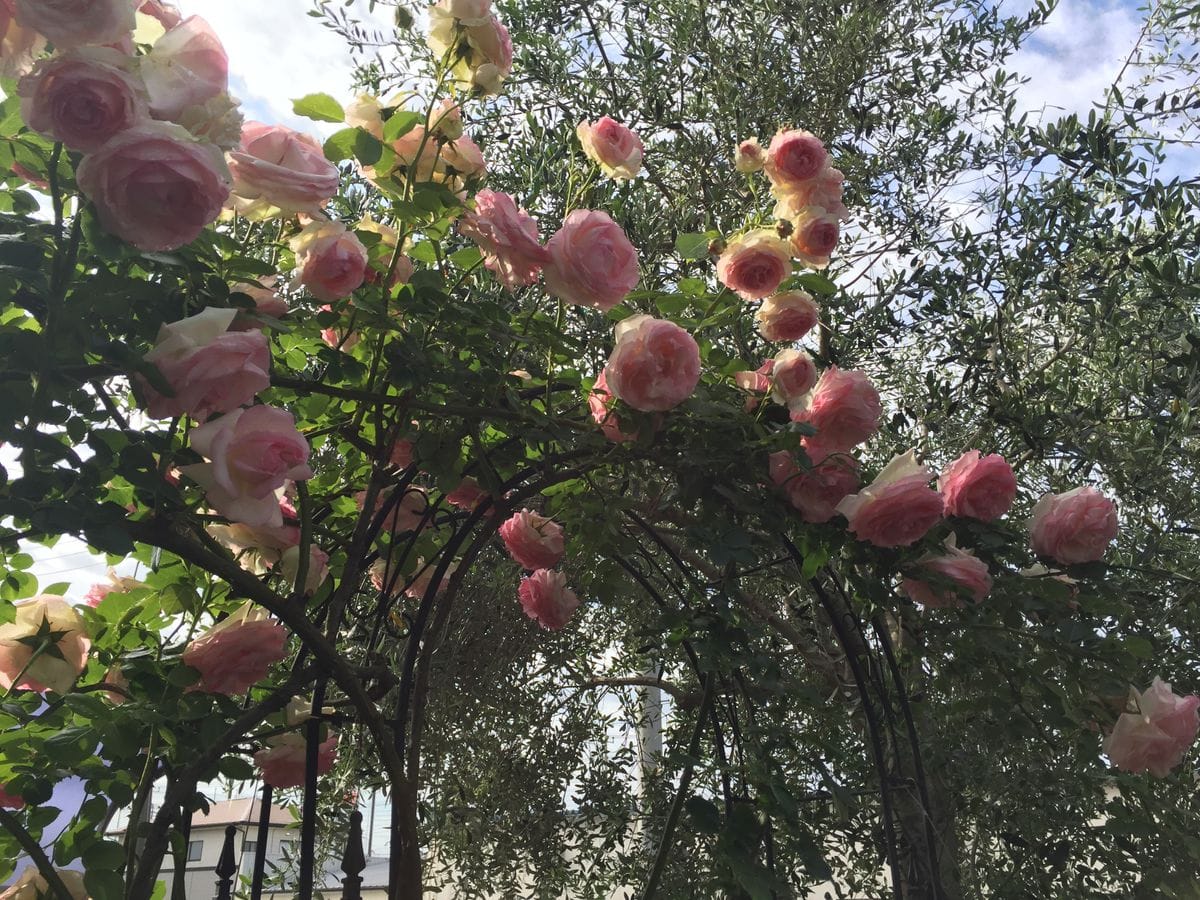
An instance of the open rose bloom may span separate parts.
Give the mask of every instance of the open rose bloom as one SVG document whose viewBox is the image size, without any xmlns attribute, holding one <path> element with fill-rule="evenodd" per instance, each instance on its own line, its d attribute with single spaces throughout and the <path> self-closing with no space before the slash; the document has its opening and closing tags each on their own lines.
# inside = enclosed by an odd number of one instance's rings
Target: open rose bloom
<svg viewBox="0 0 1200 900">
<path fill-rule="evenodd" d="M 16 14 L 16 0 L 0 0 L 0 77 L 16 78 L 29 72 L 34 63 L 35 58 L 44 50 L 46 42 L 44 37 L 38 32 L 19 23 Z"/>
<path fill-rule="evenodd" d="M 778 353 L 774 359 L 771 374 L 772 398 L 775 402 L 790 407 L 800 402 L 816 384 L 818 377 L 816 366 L 809 353 L 792 349 L 786 349 Z"/>
<path fill-rule="evenodd" d="M 759 333 L 767 342 L 790 342 L 799 340 L 811 331 L 818 324 L 819 310 L 812 297 L 804 291 L 794 290 L 773 295 L 764 300 L 756 312 L 755 317 Z"/>
<path fill-rule="evenodd" d="M 894 458 L 867 488 L 842 500 L 836 510 L 848 519 L 848 528 L 860 540 L 885 548 L 909 546 L 922 538 L 943 516 L 942 496 L 928 486 L 933 474 L 916 460 L 915 451 L 911 450 Z"/>
<path fill-rule="evenodd" d="M 260 771 L 264 783 L 280 789 L 299 787 L 305 783 L 307 745 L 305 737 L 295 731 L 267 738 L 267 747 L 256 752 L 253 758 Z M 337 734 L 330 733 L 328 737 L 318 745 L 316 775 L 323 775 L 329 772 L 336 760 Z"/>
<path fill-rule="evenodd" d="M 589 410 L 593 419 L 600 427 L 606 438 L 615 443 L 637 440 L 637 431 L 628 432 L 622 429 L 620 419 L 613 410 L 617 398 L 608 386 L 607 369 L 601 371 L 588 397 Z"/>
<path fill-rule="evenodd" d="M 266 611 L 248 602 L 227 618 L 211 627 L 205 634 L 191 642 L 182 655 L 183 663 L 199 671 L 201 678 L 194 689 L 233 696 L 243 694 L 267 676 L 271 666 L 286 656 L 288 635 L 286 628 L 268 615 Z"/>
<path fill-rule="evenodd" d="M 938 481 L 938 488 L 944 497 L 947 515 L 968 517 L 991 522 L 1001 517 L 1009 510 L 1015 498 L 1017 486 L 1015 475 L 1010 465 L 998 454 L 981 455 L 980 451 L 971 450 L 961 456 L 945 469 Z"/>
<path fill-rule="evenodd" d="M 1034 507 L 1029 526 L 1032 549 L 1040 556 L 1047 557 L 1065 565 L 1099 561 L 1118 534 L 1118 522 L 1115 504 L 1093 487 L 1082 487 L 1060 494 L 1048 494 L 1042 497 Z"/>
<path fill-rule="evenodd" d="M 964 596 L 976 603 L 981 602 L 991 590 L 992 581 L 986 564 L 969 551 L 958 549 L 955 538 L 952 534 L 946 541 L 944 554 L 926 554 L 918 559 L 912 575 L 902 579 L 902 587 L 911 599 L 929 608 L 964 606 Z M 926 575 L 936 577 L 946 584 L 945 588 L 921 577 Z"/>
<path fill-rule="evenodd" d="M 156 118 L 177 121 L 188 107 L 200 106 L 226 92 L 228 85 L 228 59 L 220 40 L 206 21 L 198 16 L 191 16 L 166 32 L 153 46 L 149 54 L 141 59 L 139 70 L 146 84 L 152 113 Z"/>
<path fill-rule="evenodd" d="M 586 155 L 600 166 L 604 173 L 615 179 L 633 179 L 641 169 L 644 149 L 642 141 L 632 130 L 605 115 L 594 123 L 585 121 L 576 126 L 577 135 Z"/>
<path fill-rule="evenodd" d="M 524 508 L 502 524 L 499 529 L 500 536 L 511 557 L 525 569 L 531 570 L 552 568 L 561 560 L 566 546 L 562 527 L 551 519 Z"/>
<path fill-rule="evenodd" d="M 124 593 L 134 590 L 146 588 L 146 584 L 134 578 L 118 576 L 115 570 L 111 567 L 107 569 L 106 581 L 93 584 L 84 595 L 85 602 L 92 607 L 97 607 L 109 594 Z"/>
<path fill-rule="evenodd" d="M 340 222 L 314 221 L 305 226 L 301 232 L 290 240 L 289 244 L 296 256 L 297 267 L 295 283 L 305 288 L 317 299 L 328 302 L 348 297 L 365 282 L 368 266 L 368 252 L 357 237 Z"/>
<path fill-rule="evenodd" d="M 418 531 L 430 523 L 429 518 L 430 505 L 426 491 L 418 485 L 409 485 L 403 489 L 403 493 L 394 503 L 390 500 L 396 488 L 387 488 L 377 493 L 374 511 L 376 515 L 385 507 L 389 507 L 390 511 L 382 522 L 382 532 L 386 534 L 399 534 Z M 360 491 L 355 494 L 356 505 L 362 510 L 365 500 L 367 491 Z"/>
<path fill-rule="evenodd" d="M 565 626 L 581 602 L 573 591 L 568 588 L 563 573 L 546 569 L 540 569 L 521 579 L 518 589 L 518 598 L 526 615 L 547 630 L 558 630 Z"/>
<path fill-rule="evenodd" d="M 791 453 L 782 449 L 769 456 L 769 474 L 772 482 L 782 490 L 788 501 L 800 514 L 804 521 L 814 524 L 826 523 L 836 515 L 838 504 L 860 486 L 859 464 L 853 458 L 842 454 L 833 454 L 821 459 L 813 460 L 811 468 L 802 471 Z"/>
<path fill-rule="evenodd" d="M 239 206 L 239 212 L 254 218 L 263 218 L 277 213 L 316 212 L 338 192 L 339 177 L 337 168 L 325 158 L 321 145 L 314 138 L 279 125 L 272 126 L 257 122 L 247 122 L 243 127 L 240 145 L 229 154 L 229 169 L 233 178 L 233 194 L 250 204 Z"/>
<path fill-rule="evenodd" d="M 716 274 L 720 282 L 746 300 L 760 299 L 775 292 L 792 271 L 791 250 L 788 244 L 773 231 L 761 229 L 748 233 L 730 242 L 717 261 Z"/>
<path fill-rule="evenodd" d="M 605 212 L 577 209 L 568 214 L 561 228 L 546 244 L 550 259 L 545 268 L 545 283 L 548 292 L 564 301 L 607 311 L 619 304 L 637 284 L 639 278 L 638 255 L 622 229 Z"/>
<path fill-rule="evenodd" d="M 83 620 L 77 611 L 62 597 L 51 595 L 40 595 L 15 605 L 15 621 L 0 625 L 0 689 L 22 689 L 40 692 L 50 690 L 61 694 L 69 691 L 85 667 L 91 645 Z"/>
<path fill-rule="evenodd" d="M 783 194 L 817 177 L 828 163 L 828 153 L 819 138 L 809 132 L 801 130 L 778 131 L 767 148 L 764 169 L 776 192 Z"/>
<path fill-rule="evenodd" d="M 1181 761 L 1196 737 L 1200 722 L 1197 710 L 1200 705 L 1200 697 L 1175 695 L 1168 684 L 1156 676 L 1150 688 L 1143 693 L 1130 689 L 1129 705 L 1133 711 L 1121 713 L 1111 734 L 1104 741 L 1104 751 L 1118 768 L 1134 773 L 1148 771 L 1156 777 L 1166 777 Z"/>
<path fill-rule="evenodd" d="M 792 421 L 809 423 L 818 431 L 808 442 L 811 446 L 822 448 L 823 453 L 848 451 L 867 440 L 877 430 L 882 411 L 878 393 L 864 372 L 841 370 L 831 365 L 821 375 L 812 391 L 797 403 L 790 406 Z"/>
<path fill-rule="evenodd" d="M 534 284 L 541 270 L 550 260 L 550 252 L 539 243 L 537 223 L 523 209 L 519 209 L 509 195 L 484 189 L 475 196 L 475 209 L 465 215 L 460 225 L 460 231 L 479 246 L 486 267 L 495 274 L 500 282 L 510 291 L 519 286 Z"/>
<path fill-rule="evenodd" d="M 699 346 L 688 332 L 674 323 L 644 315 L 637 315 L 622 320 L 614 329 L 616 342 L 605 369 L 608 388 L 625 403 L 637 410 L 648 412 L 661 412 L 671 409 L 692 395 L 700 378 Z"/>
</svg>

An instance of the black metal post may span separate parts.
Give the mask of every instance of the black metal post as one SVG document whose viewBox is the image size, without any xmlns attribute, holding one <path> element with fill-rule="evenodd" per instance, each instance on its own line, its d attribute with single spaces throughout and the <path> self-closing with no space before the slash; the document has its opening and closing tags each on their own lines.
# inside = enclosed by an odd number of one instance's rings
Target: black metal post
<svg viewBox="0 0 1200 900">
<path fill-rule="evenodd" d="M 321 728 L 320 714 L 324 702 L 325 680 L 320 678 L 314 687 L 312 714 L 305 727 L 306 749 L 306 765 L 301 824 L 301 849 L 299 883 L 296 897 L 300 900 L 313 900 L 315 880 L 315 853 L 317 818 L 317 774 Z"/>
<path fill-rule="evenodd" d="M 264 784 L 262 792 L 261 805 L 257 833 L 257 839 L 253 865 L 251 892 L 251 900 L 260 900 L 265 876 L 265 864 L 272 805 L 272 785 Z"/>
<path fill-rule="evenodd" d="M 234 824 L 226 827 L 223 847 L 215 871 L 218 876 L 217 893 L 217 900 L 232 900 L 232 884 L 234 876 L 238 872 L 237 860 L 234 850 L 234 844 L 237 828 Z"/>
<path fill-rule="evenodd" d="M 349 834 L 341 868 L 344 874 L 342 900 L 361 900 L 361 889 L 363 881 L 361 874 L 366 866 L 362 842 L 362 812 L 356 809 L 351 815 Z"/>
</svg>

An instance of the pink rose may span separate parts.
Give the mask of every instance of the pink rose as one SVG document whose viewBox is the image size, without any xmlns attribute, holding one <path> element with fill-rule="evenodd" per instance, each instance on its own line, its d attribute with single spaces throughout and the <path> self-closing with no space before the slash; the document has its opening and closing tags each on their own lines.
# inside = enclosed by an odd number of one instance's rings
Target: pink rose
<svg viewBox="0 0 1200 900">
<path fill-rule="evenodd" d="M 807 395 L 817 382 L 818 376 L 816 366 L 809 353 L 792 349 L 784 349 L 775 356 L 771 375 L 772 397 L 776 402 L 789 407 L 795 406 Z"/>
<path fill-rule="evenodd" d="M 599 424 L 604 435 L 614 443 L 637 440 L 637 432 L 626 432 L 622 430 L 620 420 L 611 408 L 617 399 L 608 386 L 607 369 L 601 371 L 588 397 L 589 410 L 594 420 Z"/>
<path fill-rule="evenodd" d="M 771 390 L 771 377 L 776 363 L 776 359 L 768 359 L 756 370 L 746 370 L 735 372 L 733 376 L 735 384 L 740 388 L 748 392 L 762 394 Z"/>
<path fill-rule="evenodd" d="M 799 511 L 803 520 L 813 524 L 821 524 L 832 519 L 840 502 L 859 487 L 859 465 L 853 458 L 837 453 L 813 463 L 811 468 L 802 471 L 789 451 L 777 451 L 769 456 L 769 472 L 772 482 L 782 488 L 790 504 Z"/>
<path fill-rule="evenodd" d="M 0 626 L 0 688 L 7 690 L 53 691 L 60 694 L 68 693 L 85 667 L 91 645 L 84 621 L 74 607 L 61 597 L 53 595 L 40 595 L 15 604 L 15 620 Z"/>
<path fill-rule="evenodd" d="M 7 792 L 4 785 L 0 785 L 0 808 L 18 810 L 24 807 L 25 803 L 21 796 Z"/>
<path fill-rule="evenodd" d="M 607 311 L 619 304 L 636 285 L 639 277 L 637 253 L 621 228 L 605 212 L 577 209 L 568 214 L 560 230 L 547 243 L 550 259 L 545 270 L 546 287 L 549 293 L 568 302 Z"/>
<path fill-rule="evenodd" d="M 7 889 L 0 893 L 0 900 L 37 900 L 56 896 L 47 881 L 34 866 L 27 866 L 20 875 Z M 88 900 L 88 892 L 84 883 L 84 873 L 80 871 L 59 869 L 54 869 L 68 890 L 71 900 Z"/>
<path fill-rule="evenodd" d="M 775 190 L 785 193 L 802 183 L 819 175 L 826 165 L 829 156 L 820 140 L 810 132 L 799 130 L 779 131 L 769 144 L 764 169 Z"/>
<path fill-rule="evenodd" d="M 253 315 L 249 315 L 244 311 L 239 311 L 238 316 L 230 326 L 230 331 L 241 331 L 264 328 L 264 323 L 260 317 L 277 320 L 288 314 L 290 309 L 286 299 L 277 292 L 277 276 L 264 276 L 256 283 L 239 283 L 231 286 L 231 292 L 242 293 L 249 297 L 254 303 Z"/>
<path fill-rule="evenodd" d="M 140 70 L 149 94 L 151 111 L 155 117 L 174 121 L 189 107 L 202 105 L 228 90 L 228 58 L 221 42 L 208 23 L 198 16 L 191 16 L 169 30 L 155 42 L 149 54 L 141 58 Z"/>
<path fill-rule="evenodd" d="M 502 284 L 510 291 L 521 285 L 533 284 L 542 268 L 550 261 L 550 252 L 538 243 L 538 229 L 535 220 L 516 205 L 509 195 L 482 189 L 476 196 L 474 210 L 467 213 L 460 225 L 460 232 L 479 245 L 486 267 L 494 273 Z"/>
<path fill-rule="evenodd" d="M 277 789 L 301 787 L 305 784 L 306 776 L 307 744 L 305 737 L 296 732 L 289 732 L 266 739 L 269 746 L 256 752 L 253 757 L 255 765 L 260 769 L 263 782 Z M 337 735 L 331 732 L 328 737 L 318 745 L 316 773 L 322 776 L 330 771 L 336 759 Z"/>
<path fill-rule="evenodd" d="M 583 121 L 577 127 L 576 132 L 586 155 L 600 166 L 604 173 L 615 179 L 633 179 L 641 169 L 644 149 L 641 139 L 630 129 L 605 115 L 594 123 Z"/>
<path fill-rule="evenodd" d="M 138 381 L 146 398 L 147 415 L 156 418 L 190 415 L 201 421 L 216 413 L 226 413 L 251 402 L 256 394 L 269 386 L 270 353 L 267 339 L 260 331 L 234 332 L 226 331 L 237 316 L 237 310 L 210 308 L 198 314 L 160 328 L 155 346 L 144 359 L 156 366 L 175 396 L 165 396 L 143 379 Z"/>
<path fill-rule="evenodd" d="M 404 589 L 404 595 L 411 599 L 419 601 L 424 599 L 432 582 L 433 576 L 440 563 L 436 560 L 426 564 L 422 558 L 418 558 L 416 571 Z M 450 577 L 458 568 L 458 562 L 451 562 L 444 573 L 435 590 L 434 595 L 439 597 L 448 587 Z"/>
<path fill-rule="evenodd" d="M 700 359 L 698 345 L 688 332 L 674 323 L 638 314 L 623 320 L 615 326 L 615 345 L 606 367 L 607 385 L 617 397 L 635 409 L 647 412 L 661 412 L 671 409 L 692 395 L 700 378 Z"/>
<path fill-rule="evenodd" d="M 293 416 L 284 410 L 264 405 L 237 410 L 193 429 L 190 434 L 190 447 L 211 461 L 183 467 L 183 472 L 205 489 L 208 501 L 216 510 L 230 520 L 252 526 L 281 526 L 283 522 L 276 491 L 290 481 L 310 479 L 313 474 L 307 463 L 309 454 L 308 442 L 296 429 Z"/>
<path fill-rule="evenodd" d="M 302 591 L 305 596 L 310 596 L 322 585 L 329 575 L 328 561 L 330 555 L 315 545 L 309 545 L 309 562 Z M 276 568 L 287 584 L 294 586 L 299 575 L 300 549 L 298 545 L 287 547 L 281 554 Z"/>
<path fill-rule="evenodd" d="M 455 140 L 447 142 L 441 149 L 441 158 L 447 167 L 466 178 L 475 177 L 482 178 L 486 175 L 487 167 L 481 150 L 475 142 L 468 137 L 462 136 Z"/>
<path fill-rule="evenodd" d="M 328 302 L 348 297 L 363 284 L 367 273 L 368 253 L 356 235 L 339 222 L 313 221 L 288 243 L 296 255 L 297 271 L 296 281 L 307 289 L 317 299 Z"/>
<path fill-rule="evenodd" d="M 431 117 L 431 130 L 436 134 L 450 141 L 455 141 L 462 137 L 464 130 L 461 107 L 451 99 L 443 99 Z"/>
<path fill-rule="evenodd" d="M 280 501 L 280 509 L 284 524 L 277 526 L 248 526 L 240 523 L 207 525 L 205 530 L 220 543 L 232 552 L 243 569 L 261 575 L 270 571 L 279 563 L 284 551 L 299 544 L 301 539 L 300 528 L 294 524 L 297 512 L 285 498 Z"/>
<path fill-rule="evenodd" d="M 446 502 L 458 509 L 473 510 L 490 495 L 483 489 L 474 477 L 466 476 L 455 489 L 445 496 Z"/>
<path fill-rule="evenodd" d="M 22 117 L 32 129 L 77 151 L 90 152 L 98 149 L 115 135 L 132 127 L 148 115 L 144 88 L 129 68 L 131 59 L 120 52 L 103 47 L 84 47 L 40 61 L 18 84 Z"/>
<path fill-rule="evenodd" d="M 807 207 L 816 207 L 841 220 L 848 218 L 849 212 L 843 203 L 844 175 L 840 170 L 827 166 L 812 179 L 794 185 L 785 193 L 781 195 L 774 214 L 777 219 L 793 220 L 799 216 L 801 210 Z"/>
<path fill-rule="evenodd" d="M 831 255 L 837 245 L 840 234 L 840 223 L 837 216 L 823 211 L 816 207 L 808 207 L 792 222 L 793 230 L 790 240 L 793 253 L 803 264 L 816 269 L 825 269 L 829 264 Z"/>
<path fill-rule="evenodd" d="M 902 582 L 903 591 L 914 601 L 928 608 L 960 607 L 964 605 L 962 595 L 967 595 L 976 603 L 981 602 L 991 590 L 992 582 L 986 563 L 976 557 L 969 551 L 959 549 L 952 535 L 945 543 L 947 553 L 943 555 L 927 553 L 916 561 L 918 571 L 931 574 L 947 584 L 946 588 L 915 577 L 903 577 Z"/>
<path fill-rule="evenodd" d="M 196 239 L 204 227 L 216 219 L 229 195 L 229 175 L 219 150 L 211 144 L 196 142 L 185 128 L 169 123 L 147 121 L 119 133 L 81 163 L 77 170 L 79 188 L 96 206 L 98 218 L 105 229 L 140 249 L 152 251 L 173 250 Z"/>
<path fill-rule="evenodd" d="M 41 34 L 60 51 L 88 44 L 105 44 L 116 43 L 129 36 L 134 29 L 137 0 L 16 0 L 16 18 L 20 24 Z"/>
<path fill-rule="evenodd" d="M 182 654 L 182 662 L 200 673 L 200 681 L 191 689 L 228 695 L 243 694 L 267 676 L 271 665 L 283 659 L 287 653 L 288 632 L 282 624 L 268 616 L 267 612 L 247 602 L 236 611 L 190 643 Z"/>
<path fill-rule="evenodd" d="M 378 97 L 366 93 L 358 95 L 344 106 L 344 121 L 347 126 L 361 128 L 380 140 L 383 139 L 382 105 Z"/>
<path fill-rule="evenodd" d="M 1064 565 L 1070 565 L 1100 560 L 1118 533 L 1118 523 L 1115 505 L 1093 487 L 1082 487 L 1060 494 L 1045 494 L 1034 507 L 1030 523 L 1031 546 L 1037 555 L 1051 558 Z"/>
<path fill-rule="evenodd" d="M 578 597 L 566 585 L 565 576 L 560 572 L 542 568 L 521 579 L 518 591 L 519 600 L 526 615 L 547 630 L 558 630 L 565 626 L 579 605 Z"/>
<path fill-rule="evenodd" d="M 0 77 L 17 78 L 27 73 L 34 64 L 34 60 L 44 49 L 46 42 L 44 37 L 34 29 L 19 24 L 17 20 L 15 0 L 0 0 Z"/>
<path fill-rule="evenodd" d="M 156 0 L 144 0 L 138 9 L 139 13 L 152 17 L 165 29 L 170 29 L 178 25 L 182 19 L 180 12 L 174 5 Z"/>
<path fill-rule="evenodd" d="M 384 520 L 381 526 L 383 533 L 398 534 L 417 531 L 429 524 L 429 501 L 424 488 L 410 484 L 396 503 L 391 507 L 391 511 Z M 377 494 L 374 511 L 377 514 L 384 506 L 395 489 L 387 488 Z M 366 490 L 355 493 L 355 500 L 358 508 L 362 509 L 365 502 Z"/>
<path fill-rule="evenodd" d="M 790 342 L 799 340 L 818 324 L 819 311 L 811 296 L 802 290 L 793 290 L 773 295 L 764 300 L 755 315 L 759 333 L 765 340 L 772 342 Z"/>
<path fill-rule="evenodd" d="M 438 0 L 437 6 L 465 25 L 475 25 L 485 23 L 492 15 L 492 0 Z"/>
<path fill-rule="evenodd" d="M 467 54 L 466 63 L 470 69 L 470 82 L 483 93 L 498 94 L 502 83 L 511 71 L 513 60 L 513 48 L 510 33 L 494 14 L 482 24 L 465 27 L 466 42 L 471 51 Z"/>
<path fill-rule="evenodd" d="M 789 246 L 772 231 L 761 229 L 746 234 L 730 242 L 717 261 L 716 274 L 720 282 L 746 300 L 758 299 L 773 293 L 792 272 L 791 253 Z"/>
<path fill-rule="evenodd" d="M 109 567 L 107 573 L 107 582 L 102 582 L 92 585 L 84 595 L 85 602 L 93 608 L 98 606 L 109 594 L 126 592 L 147 587 L 145 583 L 133 578 L 118 576 L 113 568 Z"/>
<path fill-rule="evenodd" d="M 401 439 L 394 442 L 389 455 L 389 463 L 399 468 L 404 469 L 411 465 L 413 460 L 414 443 L 408 439 Z"/>
<path fill-rule="evenodd" d="M 757 138 L 750 138 L 740 142 L 736 147 L 734 161 L 736 171 L 744 174 L 748 174 L 760 171 L 765 165 L 766 155 Z"/>
<path fill-rule="evenodd" d="M 816 436 L 807 440 L 812 446 L 821 446 L 823 453 L 844 452 L 853 449 L 875 433 L 883 410 L 879 403 L 879 394 L 864 372 L 843 371 L 836 366 L 830 366 L 821 375 L 812 391 L 791 409 L 793 422 L 807 422 L 818 430 Z"/>
<path fill-rule="evenodd" d="M 1179 764 L 1196 737 L 1200 722 L 1197 710 L 1200 705 L 1200 697 L 1174 695 L 1170 685 L 1155 677 L 1150 688 L 1140 695 L 1136 689 L 1130 688 L 1130 703 L 1137 708 L 1137 712 L 1122 712 L 1112 732 L 1104 741 L 1104 752 L 1118 768 L 1134 773 L 1148 770 L 1157 777 L 1167 777 L 1172 769 Z"/>
<path fill-rule="evenodd" d="M 565 550 L 564 533 L 562 527 L 549 518 L 537 514 L 527 509 L 523 509 L 501 524 L 499 533 L 511 557 L 524 568 L 530 570 L 553 568 L 561 559 Z"/>
<path fill-rule="evenodd" d="M 278 209 L 284 212 L 316 212 L 338 192 L 339 176 L 337 168 L 326 159 L 319 143 L 311 137 L 280 125 L 272 126 L 257 122 L 248 122 L 243 126 L 241 143 L 229 156 L 229 167 L 233 177 L 233 193 L 246 200 L 261 201 L 264 206 Z"/>
<path fill-rule="evenodd" d="M 909 546 L 919 540 L 943 517 L 943 502 L 940 494 L 927 486 L 933 475 L 915 460 L 915 451 L 911 450 L 892 460 L 868 487 L 843 499 L 835 509 L 848 519 L 848 528 L 857 538 L 881 547 Z"/>
<path fill-rule="evenodd" d="M 1011 467 L 999 454 L 982 455 L 975 449 L 964 454 L 944 470 L 938 481 L 938 488 L 944 498 L 947 515 L 975 518 L 984 521 L 992 521 L 1007 513 L 1015 498 L 1018 483 Z"/>
</svg>

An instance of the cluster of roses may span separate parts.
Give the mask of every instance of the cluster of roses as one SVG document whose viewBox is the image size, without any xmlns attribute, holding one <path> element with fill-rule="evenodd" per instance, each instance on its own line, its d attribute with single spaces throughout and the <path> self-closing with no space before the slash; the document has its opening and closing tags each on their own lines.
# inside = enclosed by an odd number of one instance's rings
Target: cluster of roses
<svg viewBox="0 0 1200 900">
<path fill-rule="evenodd" d="M 513 47 L 508 30 L 492 12 L 492 0 L 439 0 L 429 10 L 429 28 L 427 42 L 436 60 L 450 71 L 459 83 L 486 94 L 498 93 L 502 83 L 511 71 L 513 59 Z"/>
</svg>

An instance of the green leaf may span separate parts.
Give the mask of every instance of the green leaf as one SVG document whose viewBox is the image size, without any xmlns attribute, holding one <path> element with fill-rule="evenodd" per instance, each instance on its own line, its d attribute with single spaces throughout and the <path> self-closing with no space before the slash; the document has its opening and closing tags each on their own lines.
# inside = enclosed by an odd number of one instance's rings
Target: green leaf
<svg viewBox="0 0 1200 900">
<path fill-rule="evenodd" d="M 254 778 L 255 770 L 247 760 L 241 757 L 233 756 L 227 756 L 220 760 L 217 767 L 222 776 L 237 781 L 248 781 Z"/>
<path fill-rule="evenodd" d="M 405 110 L 397 110 L 383 124 L 383 139 L 388 142 L 393 141 L 406 134 L 424 119 L 423 115 L 417 112 Z"/>
<path fill-rule="evenodd" d="M 831 281 L 823 275 L 816 273 L 806 273 L 796 277 L 796 281 L 803 287 L 810 292 L 822 296 L 829 296 L 837 292 L 837 286 Z"/>
<path fill-rule="evenodd" d="M 676 251 L 683 259 L 696 260 L 707 258 L 709 243 L 719 234 L 714 231 L 700 233 L 684 233 L 677 236 L 675 244 Z"/>
<path fill-rule="evenodd" d="M 327 159 L 334 163 L 353 158 L 355 154 L 355 143 L 360 130 L 356 128 L 345 128 L 336 132 L 328 138 L 323 146 L 323 152 Z"/>
<path fill-rule="evenodd" d="M 121 844 L 110 841 L 101 841 L 91 846 L 81 854 L 83 861 L 88 870 L 95 869 L 106 869 L 117 871 L 124 865 L 124 849 Z"/>
<path fill-rule="evenodd" d="M 354 154 L 358 161 L 367 166 L 372 166 L 379 162 L 383 154 L 384 146 L 375 136 L 358 127 L 355 134 L 354 145 Z"/>
<path fill-rule="evenodd" d="M 330 95 L 323 93 L 314 93 L 305 96 L 293 102 L 293 110 L 295 114 L 315 120 L 339 123 L 344 121 L 345 115 L 341 105 Z"/>
</svg>

